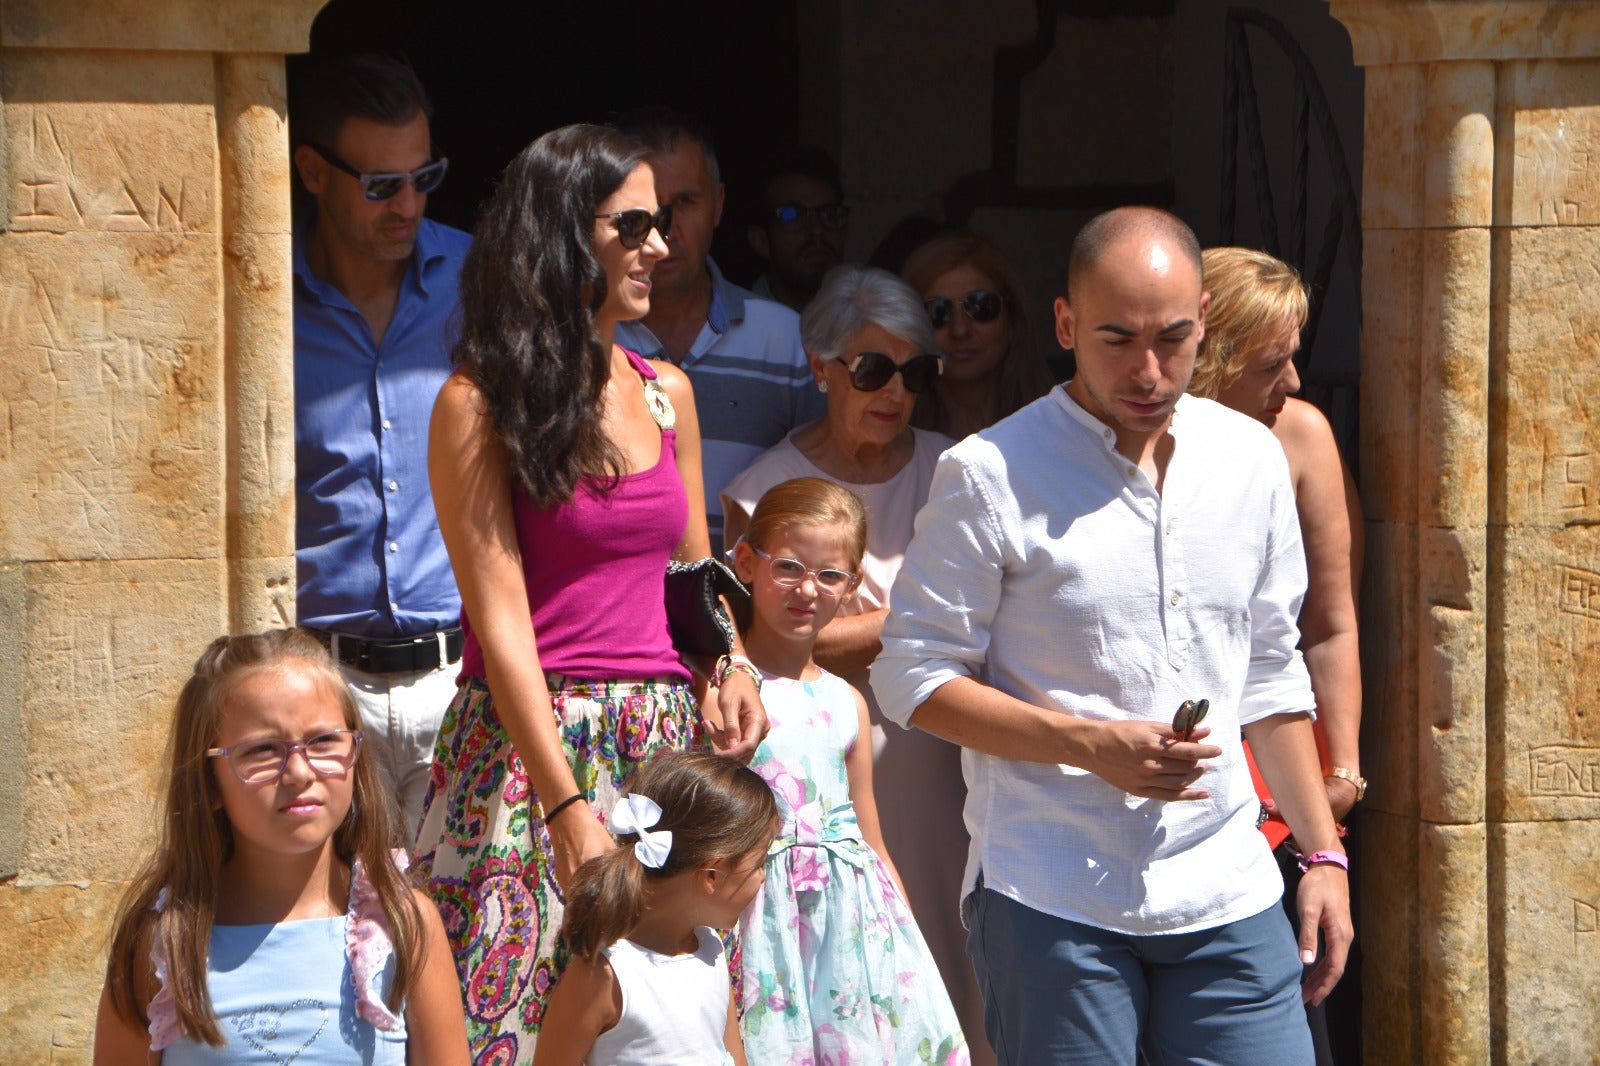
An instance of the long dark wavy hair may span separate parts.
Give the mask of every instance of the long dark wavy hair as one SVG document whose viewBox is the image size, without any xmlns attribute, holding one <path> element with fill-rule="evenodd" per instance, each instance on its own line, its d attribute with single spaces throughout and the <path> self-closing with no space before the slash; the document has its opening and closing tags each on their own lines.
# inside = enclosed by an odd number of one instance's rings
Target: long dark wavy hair
<svg viewBox="0 0 1600 1066">
<path fill-rule="evenodd" d="M 645 158 L 647 149 L 627 135 L 607 127 L 577 123 L 549 132 L 532 142 L 507 167 L 476 228 L 474 244 L 461 270 L 460 289 L 462 328 L 453 355 L 483 393 L 515 481 L 540 508 L 568 502 L 585 475 L 614 483 L 623 466 L 621 455 L 600 427 L 602 395 L 609 376 L 610 353 L 600 341 L 595 322 L 607 294 L 606 274 L 594 251 L 595 211 Z"/>
</svg>

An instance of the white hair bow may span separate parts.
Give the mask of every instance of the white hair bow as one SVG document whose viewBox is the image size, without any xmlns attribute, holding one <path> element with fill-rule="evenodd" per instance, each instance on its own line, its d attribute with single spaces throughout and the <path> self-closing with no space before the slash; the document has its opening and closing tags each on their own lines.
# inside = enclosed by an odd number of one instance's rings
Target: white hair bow
<svg viewBox="0 0 1600 1066">
<path fill-rule="evenodd" d="M 673 834 L 670 830 L 649 831 L 660 819 L 662 811 L 656 802 L 644 795 L 630 794 L 618 801 L 611 814 L 610 827 L 617 836 L 633 833 L 640 838 L 634 846 L 635 855 L 644 866 L 659 870 L 664 866 L 670 854 Z"/>
</svg>

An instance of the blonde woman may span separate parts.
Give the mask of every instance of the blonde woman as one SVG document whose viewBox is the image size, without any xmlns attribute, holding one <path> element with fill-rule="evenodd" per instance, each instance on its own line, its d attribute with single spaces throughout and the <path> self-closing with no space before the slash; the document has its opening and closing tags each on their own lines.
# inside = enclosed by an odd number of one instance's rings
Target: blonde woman
<svg viewBox="0 0 1600 1066">
<path fill-rule="evenodd" d="M 1308 587 L 1299 618 L 1301 646 L 1317 703 L 1316 729 L 1329 805 L 1336 820 L 1342 822 L 1367 788 L 1360 772 L 1359 736 L 1362 696 L 1358 651 L 1357 600 L 1363 553 L 1363 518 L 1357 492 L 1326 417 L 1313 405 L 1294 396 L 1301 383 L 1293 360 L 1308 311 L 1307 289 L 1296 269 L 1263 252 L 1224 246 L 1203 252 L 1204 286 L 1211 296 L 1202 342 L 1188 391 L 1216 400 L 1265 424 L 1280 441 L 1290 465 L 1308 570 Z M 1261 829 L 1276 850 L 1290 835 L 1252 762 L 1251 769 L 1269 816 Z M 1322 1020 L 1314 1014 L 1311 1020 L 1319 1061 L 1331 1061 Z"/>
</svg>

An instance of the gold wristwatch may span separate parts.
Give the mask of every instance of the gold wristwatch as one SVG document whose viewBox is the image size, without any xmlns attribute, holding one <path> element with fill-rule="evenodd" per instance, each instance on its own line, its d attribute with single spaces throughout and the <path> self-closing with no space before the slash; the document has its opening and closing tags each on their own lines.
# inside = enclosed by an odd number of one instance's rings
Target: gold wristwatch
<svg viewBox="0 0 1600 1066">
<path fill-rule="evenodd" d="M 1355 802 L 1359 803 L 1363 800 L 1367 789 L 1367 780 L 1356 772 L 1340 766 L 1332 766 L 1324 777 L 1340 778 L 1349 782 L 1356 788 L 1356 795 Z"/>
</svg>

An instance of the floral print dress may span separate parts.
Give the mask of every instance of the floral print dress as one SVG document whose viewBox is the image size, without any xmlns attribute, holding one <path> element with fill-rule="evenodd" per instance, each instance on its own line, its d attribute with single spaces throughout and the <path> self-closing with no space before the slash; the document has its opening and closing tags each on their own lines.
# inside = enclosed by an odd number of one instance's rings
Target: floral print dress
<svg viewBox="0 0 1600 1066">
<path fill-rule="evenodd" d="M 906 903 L 878 857 L 862 839 L 849 792 L 845 756 L 858 740 L 858 714 L 853 691 L 845 681 L 825 672 L 817 681 L 799 681 L 767 675 L 761 693 L 772 729 L 750 764 L 774 790 L 783 823 L 766 861 L 766 884 L 741 920 L 744 972 L 741 1026 L 750 1066 L 857 1066 L 861 1064 L 970 1063 L 965 1041 L 936 967 Z"/>
</svg>

